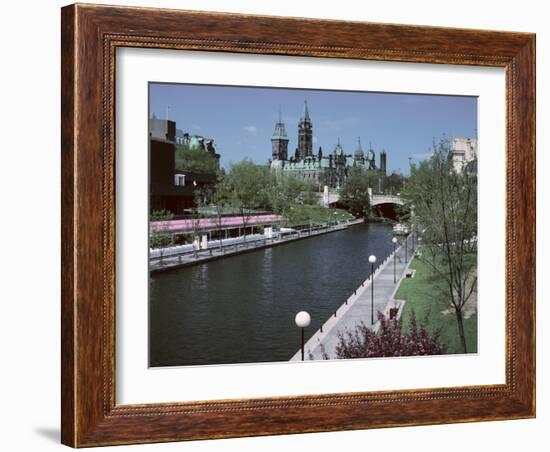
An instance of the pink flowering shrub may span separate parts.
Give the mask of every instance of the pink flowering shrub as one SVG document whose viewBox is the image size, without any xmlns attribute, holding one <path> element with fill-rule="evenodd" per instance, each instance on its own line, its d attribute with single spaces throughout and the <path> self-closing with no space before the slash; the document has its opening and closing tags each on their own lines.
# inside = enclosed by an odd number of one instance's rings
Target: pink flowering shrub
<svg viewBox="0 0 550 452">
<path fill-rule="evenodd" d="M 380 327 L 376 334 L 362 322 L 353 332 L 348 331 L 344 334 L 339 333 L 339 342 L 336 348 L 336 357 L 341 359 L 358 358 L 406 356 L 437 355 L 446 353 L 446 346 L 440 342 L 441 330 L 436 331 L 432 336 L 422 325 L 418 325 L 413 311 L 411 317 L 411 327 L 409 332 L 403 334 L 401 320 L 389 320 L 379 313 Z"/>
</svg>

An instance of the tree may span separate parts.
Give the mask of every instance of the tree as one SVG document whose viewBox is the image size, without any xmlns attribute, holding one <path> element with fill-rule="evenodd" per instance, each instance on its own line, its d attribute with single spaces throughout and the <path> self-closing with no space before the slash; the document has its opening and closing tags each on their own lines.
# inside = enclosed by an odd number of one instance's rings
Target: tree
<svg viewBox="0 0 550 452">
<path fill-rule="evenodd" d="M 375 333 L 363 323 L 357 326 L 355 330 L 344 334 L 339 333 L 339 341 L 336 347 L 336 356 L 341 359 L 358 358 L 385 357 L 431 355 L 445 354 L 446 346 L 440 342 L 441 330 L 432 335 L 422 326 L 417 324 L 414 312 L 410 312 L 411 330 L 403 335 L 401 319 L 395 319 L 389 320 L 379 313 L 380 328 L 379 332 Z"/>
<path fill-rule="evenodd" d="M 432 158 L 411 166 L 411 174 L 403 189 L 402 196 L 411 214 L 409 221 L 416 229 L 422 231 L 423 246 L 421 259 L 432 268 L 433 272 L 444 280 L 448 289 L 448 303 L 455 314 L 463 352 L 467 354 L 467 348 L 463 320 L 463 309 L 477 287 L 477 176 L 466 171 L 458 172 L 454 171 L 452 163 L 451 142 L 442 138 L 438 143 L 434 143 L 434 152 Z"/>
<path fill-rule="evenodd" d="M 316 187 L 314 183 L 292 175 L 284 174 L 280 174 L 271 178 L 271 184 L 268 193 L 270 209 L 274 212 L 280 214 L 289 219 L 292 215 L 299 205 L 318 205 L 319 201 L 319 195 Z"/>
<path fill-rule="evenodd" d="M 153 249 L 159 249 L 160 255 L 160 261 L 162 262 L 164 253 L 164 249 L 173 246 L 175 242 L 175 237 L 170 231 L 170 222 L 173 218 L 173 214 L 167 210 L 153 211 L 150 218 L 149 246 Z"/>
<path fill-rule="evenodd" d="M 301 180 L 302 184 L 301 191 L 299 199 L 302 204 L 307 205 L 319 205 L 319 195 L 317 187 L 313 182 L 305 180 Z"/>
<path fill-rule="evenodd" d="M 403 175 L 395 173 L 393 173 L 389 176 L 383 175 L 382 184 L 384 193 L 396 194 L 401 192 L 403 188 L 404 180 L 405 180 Z"/>
<path fill-rule="evenodd" d="M 217 173 L 218 169 L 218 163 L 217 159 L 205 150 L 197 147 L 190 148 L 188 145 L 178 145 L 176 149 L 175 162 L 175 168 L 184 171 L 191 171 L 199 173 Z"/>
<path fill-rule="evenodd" d="M 200 205 L 209 208 L 214 215 L 208 218 L 215 224 L 218 235 L 218 239 L 220 250 L 223 254 L 224 251 L 223 246 L 223 216 L 226 206 L 226 200 L 225 200 L 222 192 L 212 187 L 203 188 L 200 198 Z"/>
<path fill-rule="evenodd" d="M 198 250 L 196 244 L 198 243 L 199 250 L 201 243 L 201 235 L 203 231 L 202 216 L 202 209 L 206 206 L 207 200 L 207 191 L 199 189 L 197 189 L 194 194 L 194 201 L 193 206 L 191 209 L 191 237 L 193 246 L 194 256 L 196 260 L 198 257 Z"/>
<path fill-rule="evenodd" d="M 368 217 L 370 213 L 370 203 L 369 190 L 372 186 L 373 179 L 369 172 L 356 170 L 352 172 L 340 190 L 340 203 L 354 215 L 358 217 Z"/>
<path fill-rule="evenodd" d="M 255 210 L 265 209 L 269 208 L 269 191 L 272 181 L 272 175 L 267 167 L 255 164 L 251 161 L 246 159 L 238 163 L 231 165 L 228 172 L 222 176 L 218 188 L 220 199 L 228 205 L 238 211 L 241 217 L 244 230 L 244 240 L 246 240 L 246 231 L 249 221 Z"/>
<path fill-rule="evenodd" d="M 283 215 L 285 215 L 290 207 L 297 204 L 302 190 L 302 180 L 297 177 L 288 174 L 280 173 L 273 177 L 271 181 L 268 194 L 270 207 L 273 212 Z"/>
</svg>

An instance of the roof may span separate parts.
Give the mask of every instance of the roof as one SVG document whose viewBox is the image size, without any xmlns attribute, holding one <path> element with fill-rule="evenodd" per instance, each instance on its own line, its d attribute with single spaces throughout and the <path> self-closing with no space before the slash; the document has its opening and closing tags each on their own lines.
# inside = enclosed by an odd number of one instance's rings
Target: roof
<svg viewBox="0 0 550 452">
<path fill-rule="evenodd" d="M 364 156 L 364 152 L 361 144 L 360 137 L 358 139 L 358 144 L 356 149 L 354 155 L 356 159 L 363 158 Z"/>
<path fill-rule="evenodd" d="M 279 119 L 280 120 L 276 123 L 275 128 L 273 135 L 271 139 L 274 140 L 278 140 L 289 141 L 288 136 L 286 132 L 284 123 Z"/>
<path fill-rule="evenodd" d="M 308 109 L 307 100 L 305 100 L 301 118 L 301 120 L 310 121 L 310 118 Z"/>
<path fill-rule="evenodd" d="M 333 154 L 338 155 L 344 155 L 344 151 L 338 140 L 338 143 L 333 151 Z"/>
<path fill-rule="evenodd" d="M 374 161 L 375 159 L 375 154 L 373 149 L 372 148 L 368 150 L 367 156 L 367 160 L 371 160 Z"/>
</svg>

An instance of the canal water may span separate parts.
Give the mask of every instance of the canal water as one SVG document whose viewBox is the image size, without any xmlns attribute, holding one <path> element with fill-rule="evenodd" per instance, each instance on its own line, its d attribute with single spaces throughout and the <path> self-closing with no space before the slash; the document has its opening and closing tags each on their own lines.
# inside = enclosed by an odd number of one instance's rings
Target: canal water
<svg viewBox="0 0 550 452">
<path fill-rule="evenodd" d="M 358 224 L 347 229 L 197 265 L 152 275 L 150 285 L 150 366 L 167 366 L 288 361 L 300 347 L 300 333 L 294 322 L 295 314 L 302 310 L 308 311 L 312 318 L 311 326 L 306 329 L 306 340 L 315 332 L 370 274 L 369 254 L 375 254 L 381 263 L 393 250 L 391 226 L 384 224 Z"/>
</svg>

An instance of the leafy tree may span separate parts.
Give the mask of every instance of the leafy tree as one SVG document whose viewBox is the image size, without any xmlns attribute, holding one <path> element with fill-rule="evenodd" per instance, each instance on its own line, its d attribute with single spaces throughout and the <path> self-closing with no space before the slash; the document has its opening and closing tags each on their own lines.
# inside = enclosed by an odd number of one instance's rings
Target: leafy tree
<svg viewBox="0 0 550 452">
<path fill-rule="evenodd" d="M 227 206 L 222 192 L 211 187 L 207 187 L 202 190 L 200 195 L 196 196 L 197 204 L 201 207 L 205 207 L 209 208 L 213 215 L 209 216 L 209 219 L 215 224 L 218 235 L 218 240 L 220 249 L 223 253 L 223 214 Z"/>
<path fill-rule="evenodd" d="M 445 354 L 446 346 L 440 342 L 441 330 L 432 335 L 422 325 L 418 325 L 413 312 L 411 312 L 411 327 L 409 332 L 403 334 L 401 319 L 386 319 L 384 315 L 379 314 L 380 328 L 378 333 L 374 332 L 363 323 L 357 326 L 354 331 L 339 335 L 339 341 L 336 347 L 336 356 L 341 359 L 358 358 L 385 357 L 431 355 Z"/>
<path fill-rule="evenodd" d="M 188 145 L 178 145 L 176 149 L 175 162 L 176 169 L 186 171 L 191 171 L 199 173 L 217 173 L 219 169 L 217 159 L 205 150 L 197 147 L 190 148 Z"/>
<path fill-rule="evenodd" d="M 153 249 L 159 249 L 161 263 L 163 258 L 165 248 L 172 247 L 175 243 L 175 236 L 169 231 L 170 222 L 173 218 L 174 214 L 166 210 L 161 210 L 159 211 L 153 211 L 150 218 L 149 246 Z"/>
<path fill-rule="evenodd" d="M 195 242 L 198 241 L 200 247 L 201 240 L 203 231 L 202 220 L 202 210 L 207 204 L 208 190 L 204 189 L 197 189 L 194 194 L 194 201 L 193 206 L 191 209 L 191 240 L 193 244 L 194 255 L 197 260 L 198 256 L 198 250 L 195 245 Z"/>
<path fill-rule="evenodd" d="M 340 203 L 344 206 L 354 215 L 358 217 L 368 217 L 370 210 L 370 205 L 369 188 L 371 188 L 374 179 L 369 172 L 361 171 L 353 171 L 340 190 Z"/>
<path fill-rule="evenodd" d="M 268 192 L 270 207 L 272 211 L 281 215 L 288 219 L 292 224 L 295 220 L 294 215 L 297 211 L 300 211 L 299 206 L 306 205 L 317 206 L 319 203 L 319 197 L 316 186 L 311 181 L 307 181 L 293 175 L 280 174 L 271 178 L 271 185 Z"/>
<path fill-rule="evenodd" d="M 422 231 L 423 246 L 421 260 L 431 267 L 433 272 L 443 278 L 448 288 L 448 305 L 455 314 L 463 352 L 467 354 L 467 349 L 463 321 L 463 309 L 477 287 L 477 176 L 466 171 L 458 172 L 454 171 L 452 163 L 451 144 L 448 139 L 441 139 L 438 143 L 434 143 L 434 153 L 430 159 L 411 166 L 411 174 L 403 189 L 402 196 L 412 214 L 408 220 L 418 230 Z"/>
<path fill-rule="evenodd" d="M 244 231 L 244 240 L 246 240 L 246 229 L 254 210 L 266 209 L 270 207 L 269 192 L 272 181 L 272 175 L 266 166 L 258 165 L 249 160 L 245 159 L 239 163 L 232 164 L 227 173 L 222 176 L 218 185 L 219 199 L 232 208 L 238 211 L 242 219 Z"/>
<path fill-rule="evenodd" d="M 301 203 L 307 205 L 319 205 L 319 195 L 317 187 L 314 183 L 310 181 L 302 180 L 302 188 L 301 193 L 299 198 Z"/>
<path fill-rule="evenodd" d="M 384 193 L 395 194 L 402 192 L 404 182 L 405 180 L 404 176 L 400 174 L 393 173 L 389 176 L 383 175 L 383 179 L 382 185 Z"/>
</svg>

